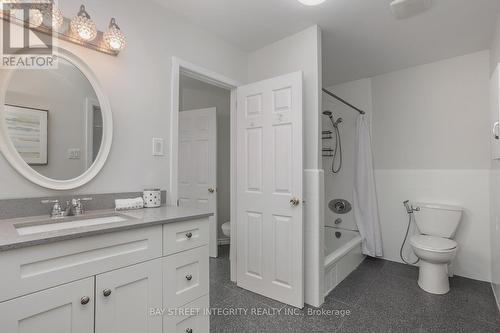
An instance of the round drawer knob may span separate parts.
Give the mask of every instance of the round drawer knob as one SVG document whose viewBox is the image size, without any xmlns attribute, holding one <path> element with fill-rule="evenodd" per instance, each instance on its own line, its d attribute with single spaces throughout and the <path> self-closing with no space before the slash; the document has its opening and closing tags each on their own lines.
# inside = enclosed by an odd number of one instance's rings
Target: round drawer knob
<svg viewBox="0 0 500 333">
<path fill-rule="evenodd" d="M 103 294 L 105 297 L 109 297 L 111 295 L 112 291 L 109 289 L 105 289 L 103 290 Z"/>
<path fill-rule="evenodd" d="M 83 296 L 85 297 L 82 297 L 80 301 L 82 305 L 85 305 L 89 303 L 90 299 L 91 298 L 87 296 Z"/>
<path fill-rule="evenodd" d="M 191 232 L 187 232 L 189 233 L 186 233 L 186 237 L 189 239 L 193 236 Z"/>
<path fill-rule="evenodd" d="M 193 329 L 189 328 L 187 328 L 186 331 L 186 333 L 193 333 Z"/>
<path fill-rule="evenodd" d="M 193 280 L 192 279 L 192 275 L 188 274 L 190 275 L 186 275 L 186 279 L 189 281 Z"/>
</svg>

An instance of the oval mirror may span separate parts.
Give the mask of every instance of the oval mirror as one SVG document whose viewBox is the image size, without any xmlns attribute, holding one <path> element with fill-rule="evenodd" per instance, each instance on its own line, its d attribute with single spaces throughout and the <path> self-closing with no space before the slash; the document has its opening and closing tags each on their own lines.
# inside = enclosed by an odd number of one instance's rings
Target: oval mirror
<svg viewBox="0 0 500 333">
<path fill-rule="evenodd" d="M 110 150 L 112 138 L 112 118 L 110 106 L 95 76 L 88 66 L 77 57 L 67 51 L 58 48 L 53 51 L 57 59 L 57 67 L 48 69 L 2 70 L 0 75 L 2 86 L 0 101 L 0 147 L 5 157 L 16 170 L 29 180 L 43 187 L 60 190 L 73 189 L 85 184 L 97 175 L 103 166 Z"/>
</svg>

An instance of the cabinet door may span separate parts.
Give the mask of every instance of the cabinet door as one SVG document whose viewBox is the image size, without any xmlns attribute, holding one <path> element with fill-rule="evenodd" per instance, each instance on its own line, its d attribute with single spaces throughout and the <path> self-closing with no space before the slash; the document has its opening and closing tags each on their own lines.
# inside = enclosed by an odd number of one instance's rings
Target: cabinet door
<svg viewBox="0 0 500 333">
<path fill-rule="evenodd" d="M 95 333 L 162 333 L 162 321 L 160 316 L 151 316 L 149 311 L 153 308 L 162 308 L 162 271 L 161 258 L 136 265 L 123 268 L 96 276 L 96 318 Z"/>
<path fill-rule="evenodd" d="M 0 322 L 1 326 L 0 331 L 12 333 L 38 333 L 42 332 L 59 333 L 92 333 L 94 329 L 94 278 L 92 277 L 56 287 L 1 303 L 0 304 Z"/>
</svg>

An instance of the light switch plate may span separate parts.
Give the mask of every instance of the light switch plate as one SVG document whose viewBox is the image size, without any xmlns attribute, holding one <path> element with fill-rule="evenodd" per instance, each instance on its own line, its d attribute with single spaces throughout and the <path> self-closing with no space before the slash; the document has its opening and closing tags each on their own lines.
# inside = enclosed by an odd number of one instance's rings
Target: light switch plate
<svg viewBox="0 0 500 333">
<path fill-rule="evenodd" d="M 152 155 L 155 156 L 164 156 L 164 139 L 162 138 L 153 138 L 152 141 Z"/>
</svg>

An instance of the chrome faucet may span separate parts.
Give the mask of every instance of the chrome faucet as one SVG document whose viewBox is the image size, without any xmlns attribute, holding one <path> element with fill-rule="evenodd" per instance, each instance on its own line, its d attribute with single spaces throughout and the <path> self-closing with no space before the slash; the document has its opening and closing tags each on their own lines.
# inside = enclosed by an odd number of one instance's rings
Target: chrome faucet
<svg viewBox="0 0 500 333">
<path fill-rule="evenodd" d="M 46 204 L 53 204 L 50 215 L 51 219 L 57 219 L 69 216 L 78 216 L 83 215 L 85 211 L 84 207 L 83 202 L 93 200 L 90 196 L 86 198 L 74 198 L 70 201 L 66 201 L 66 207 L 67 208 L 63 209 L 58 200 L 42 200 L 41 203 Z"/>
<path fill-rule="evenodd" d="M 59 200 L 42 200 L 41 203 L 44 204 L 49 204 L 49 203 L 53 204 L 50 215 L 50 217 L 54 219 L 61 218 L 65 216 L 65 212 L 61 207 Z"/>
<path fill-rule="evenodd" d="M 90 197 L 86 197 L 88 198 L 76 198 L 78 199 L 73 198 L 71 202 L 72 215 L 75 216 L 79 216 L 84 214 L 85 213 L 85 209 L 83 203 L 85 201 L 90 201 L 94 199 Z"/>
</svg>

